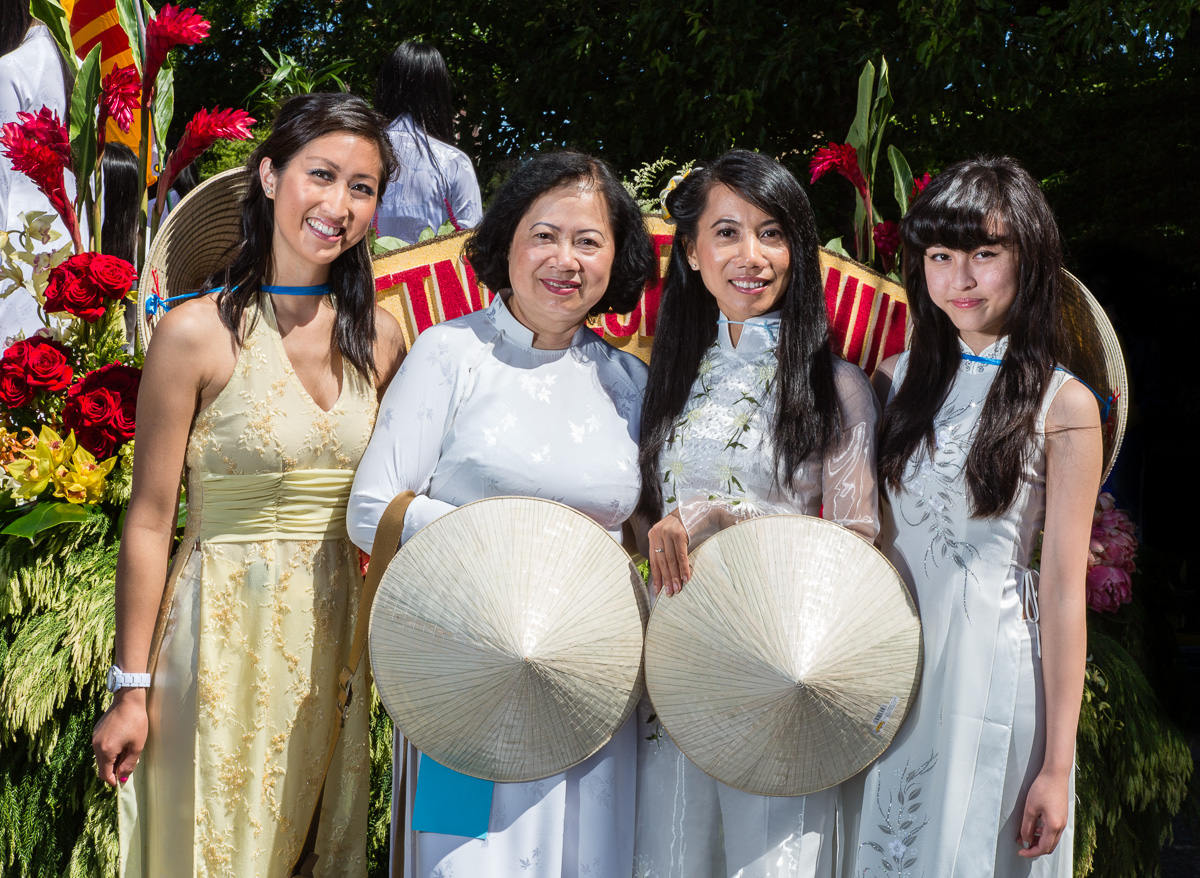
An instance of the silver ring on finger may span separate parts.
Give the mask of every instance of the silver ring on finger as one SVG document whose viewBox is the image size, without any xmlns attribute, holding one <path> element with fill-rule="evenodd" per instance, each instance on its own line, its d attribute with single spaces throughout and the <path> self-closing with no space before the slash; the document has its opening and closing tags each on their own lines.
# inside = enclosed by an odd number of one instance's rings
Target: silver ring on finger
<svg viewBox="0 0 1200 878">
<path fill-rule="evenodd" d="M 655 553 L 661 553 L 665 552 L 665 549 L 661 548 L 656 548 L 658 549 L 654 549 Z"/>
</svg>

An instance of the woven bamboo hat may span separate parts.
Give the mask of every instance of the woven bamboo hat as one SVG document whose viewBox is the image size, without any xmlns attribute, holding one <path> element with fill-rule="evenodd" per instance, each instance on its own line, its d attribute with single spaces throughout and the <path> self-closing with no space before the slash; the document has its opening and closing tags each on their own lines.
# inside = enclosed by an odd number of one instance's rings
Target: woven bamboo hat
<svg viewBox="0 0 1200 878">
<path fill-rule="evenodd" d="M 1064 270 L 1063 307 L 1068 333 L 1072 346 L 1070 361 L 1064 365 L 1092 389 L 1105 409 L 1103 427 L 1104 481 L 1111 471 L 1123 440 L 1128 418 L 1130 387 L 1125 361 L 1116 333 L 1106 313 L 1093 295 L 1079 279 Z"/>
<path fill-rule="evenodd" d="M 386 570 L 371 611 L 370 652 L 376 687 L 394 723 L 416 748 L 449 768 L 475 777 L 504 782 L 530 781 L 556 774 L 584 760 L 605 744 L 632 713 L 642 692 L 641 659 L 647 605 L 641 579 L 625 551 L 594 521 L 562 504 L 533 498 L 501 497 L 470 503 L 429 524 L 403 546 Z"/>
<path fill-rule="evenodd" d="M 692 557 L 692 577 L 680 593 L 656 602 L 647 630 L 645 661 L 647 690 L 661 724 L 686 756 L 709 775 L 734 788 L 761 795 L 796 796 L 831 787 L 861 770 L 884 751 L 901 725 L 919 683 L 922 657 L 921 629 L 916 607 L 897 572 L 873 546 L 837 524 L 803 515 L 775 515 L 744 521 L 705 541 Z"/>
<path fill-rule="evenodd" d="M 228 263 L 241 239 L 241 201 L 247 187 L 246 169 L 236 168 L 221 173 L 198 185 L 168 213 L 151 244 L 139 287 L 137 326 L 141 346 L 147 347 L 157 321 L 173 303 L 168 299 L 199 290 L 208 278 Z"/>
</svg>

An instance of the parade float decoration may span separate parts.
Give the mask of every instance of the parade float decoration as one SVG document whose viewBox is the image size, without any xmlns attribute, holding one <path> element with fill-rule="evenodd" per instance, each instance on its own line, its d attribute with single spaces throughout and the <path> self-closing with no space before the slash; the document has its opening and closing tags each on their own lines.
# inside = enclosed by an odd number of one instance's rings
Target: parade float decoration
<svg viewBox="0 0 1200 878">
<path fill-rule="evenodd" d="M 71 18 L 55 0 L 32 0 L 77 76 L 68 121 L 41 111 L 4 128 L 3 148 L 18 169 L 37 181 L 62 219 L 66 236 L 54 231 L 46 214 L 26 213 L 22 228 L 0 233 L 4 262 L 0 293 L 34 295 L 46 316 L 47 331 L 5 345 L 0 363 L 0 804 L 0 872 L 37 876 L 116 874 L 115 798 L 96 778 L 90 742 L 92 726 L 108 702 L 102 679 L 112 654 L 114 574 L 120 529 L 129 494 L 138 367 L 156 322 L 175 302 L 194 293 L 236 240 L 241 173 L 233 170 L 201 185 L 164 217 L 144 199 L 140 210 L 151 237 L 138 248 L 138 271 L 107 256 L 97 221 L 103 193 L 98 167 L 107 137 L 129 128 L 147 181 L 157 178 L 155 206 L 163 204 L 173 176 L 219 138 L 244 139 L 253 120 L 240 110 L 200 111 L 177 148 L 155 168 L 151 143 L 163 144 L 175 94 L 169 50 L 203 40 L 208 24 L 193 11 L 165 5 L 153 18 L 134 0 L 109 0 L 104 12 L 126 39 L 118 53 L 75 18 L 81 9 L 105 5 L 78 0 Z M 1078 742 L 1076 875 L 1120 875 L 1150 872 L 1186 792 L 1193 765 L 1185 743 L 1148 679 L 1160 686 L 1153 646 L 1171 634 L 1147 607 L 1169 588 L 1162 565 L 1145 569 L 1135 554 L 1133 526 L 1102 496 L 1097 513 L 1088 581 L 1089 658 Z M 842 356 L 868 370 L 906 345 L 907 300 L 895 274 L 898 240 L 895 221 L 882 220 L 871 196 L 880 186 L 875 170 L 892 104 L 884 64 L 877 85 L 872 64 L 860 79 L 859 112 L 846 143 L 825 145 L 812 157 L 813 180 L 832 171 L 854 184 L 856 206 L 853 259 L 837 237 L 820 254 L 834 345 Z M 379 302 L 398 317 L 408 342 L 435 323 L 486 307 L 491 297 L 461 255 L 465 234 L 453 234 L 384 253 L 374 260 Z M 659 271 L 632 313 L 600 315 L 592 328 L 612 343 L 646 359 L 654 337 L 661 283 L 674 231 L 668 217 L 650 215 Z M 1114 458 L 1129 401 L 1122 363 L 1109 327 L 1092 362 L 1077 369 L 1110 405 L 1106 436 L 1106 469 Z M 384 713 L 376 710 L 372 724 L 371 874 L 385 874 L 392 729 Z M 887 149 L 900 216 L 929 176 L 914 178 L 898 150 Z M 1078 332 L 1095 332 L 1102 313 L 1076 281 Z M 138 274 L 135 339 L 125 332 L 134 276 Z M 78 196 L 73 203 L 65 196 L 65 173 L 76 178 Z"/>
</svg>

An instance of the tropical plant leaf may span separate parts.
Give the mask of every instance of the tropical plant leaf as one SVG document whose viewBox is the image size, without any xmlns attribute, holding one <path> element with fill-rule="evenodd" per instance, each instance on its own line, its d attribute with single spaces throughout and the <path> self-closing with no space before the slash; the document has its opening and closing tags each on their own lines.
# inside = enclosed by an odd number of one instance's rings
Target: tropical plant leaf
<svg viewBox="0 0 1200 878">
<path fill-rule="evenodd" d="M 174 101 L 174 71 L 168 62 L 160 70 L 156 78 L 152 120 L 154 129 L 155 140 L 158 144 L 160 159 L 165 168 L 167 153 L 166 147 L 168 131 L 173 117 Z"/>
<path fill-rule="evenodd" d="M 27 538 L 32 541 L 43 531 L 65 524 L 83 522 L 90 517 L 93 507 L 60 502 L 43 501 L 36 504 L 31 511 L 12 522 L 2 530 L 0 534 Z"/>
<path fill-rule="evenodd" d="M 57 0 L 29 0 L 30 13 L 47 26 L 67 64 L 72 71 L 78 70 L 79 64 L 70 35 L 69 16 Z M 21 2 L 21 0 L 10 0 L 10 2 Z"/>
<path fill-rule="evenodd" d="M 893 145 L 889 145 L 887 154 L 894 178 L 894 195 L 902 217 L 908 212 L 909 198 L 913 185 L 913 175 L 905 156 Z"/>
<path fill-rule="evenodd" d="M 97 141 L 96 114 L 101 87 L 100 66 L 101 45 L 99 41 L 90 51 L 80 67 L 71 96 L 69 131 L 73 165 L 78 187 L 77 201 L 82 202 L 88 189 L 87 182 L 95 170 L 97 158 Z"/>
<path fill-rule="evenodd" d="M 115 5 L 119 21 L 129 40 L 134 62 L 140 75 L 143 69 L 144 35 L 139 23 L 136 8 L 137 0 L 115 0 Z"/>
</svg>

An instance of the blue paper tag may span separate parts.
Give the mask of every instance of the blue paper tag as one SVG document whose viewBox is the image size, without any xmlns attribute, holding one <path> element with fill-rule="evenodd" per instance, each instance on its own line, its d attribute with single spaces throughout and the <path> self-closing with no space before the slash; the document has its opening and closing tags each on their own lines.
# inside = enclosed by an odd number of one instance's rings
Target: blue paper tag
<svg viewBox="0 0 1200 878">
<path fill-rule="evenodd" d="M 418 773 L 411 826 L 413 830 L 476 838 L 486 838 L 489 824 L 494 783 L 459 773 L 442 765 L 428 756 L 421 754 L 418 765 Z"/>
</svg>

